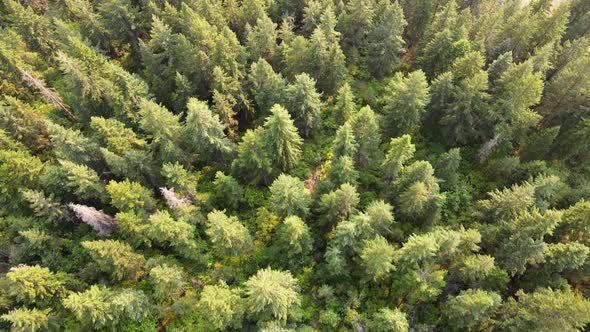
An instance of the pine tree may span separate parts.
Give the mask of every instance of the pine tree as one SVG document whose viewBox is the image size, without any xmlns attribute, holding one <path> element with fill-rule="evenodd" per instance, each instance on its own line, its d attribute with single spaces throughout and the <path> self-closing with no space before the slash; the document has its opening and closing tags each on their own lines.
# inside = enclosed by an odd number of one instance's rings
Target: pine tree
<svg viewBox="0 0 590 332">
<path fill-rule="evenodd" d="M 26 146 L 34 151 L 42 151 L 50 147 L 50 139 L 46 123 L 42 119 L 37 112 L 30 105 L 10 96 L 6 96 L 3 102 L 0 106 L 0 128 L 6 131 L 11 137 L 20 141 Z"/>
<path fill-rule="evenodd" d="M 332 153 L 335 160 L 341 157 L 354 157 L 357 151 L 358 145 L 354 136 L 350 123 L 347 122 L 340 127 L 337 131 L 335 135 L 334 140 L 332 144 Z"/>
<path fill-rule="evenodd" d="M 455 59 L 461 56 L 470 50 L 471 46 L 467 38 L 467 32 L 457 11 L 457 4 L 455 0 L 449 1 L 437 11 L 432 22 L 425 31 L 420 41 L 421 55 L 417 58 L 420 66 L 428 78 L 432 79 L 448 70 Z"/>
<path fill-rule="evenodd" d="M 224 207 L 236 211 L 244 200 L 244 191 L 241 185 L 230 175 L 226 175 L 219 171 L 215 174 L 215 179 L 213 183 L 215 186 L 215 192 L 213 198 L 217 205 L 217 206 Z"/>
<path fill-rule="evenodd" d="M 246 46 L 248 50 L 250 58 L 252 62 L 259 61 L 259 59 L 263 59 L 271 63 L 275 63 L 275 59 L 277 55 L 277 25 L 266 15 L 256 18 L 256 24 L 252 26 L 246 24 Z"/>
<path fill-rule="evenodd" d="M 274 270 L 268 268 L 259 270 L 256 274 L 248 279 L 245 284 L 246 288 L 248 311 L 252 314 L 268 318 L 273 317 L 280 320 L 285 320 L 290 310 L 300 302 L 297 290 L 297 280 L 293 278 L 290 272 L 286 272 Z"/>
<path fill-rule="evenodd" d="M 345 123 L 356 111 L 356 106 L 354 102 L 354 96 L 348 83 L 344 83 L 338 90 L 334 107 L 334 111 L 336 122 L 341 125 Z"/>
<path fill-rule="evenodd" d="M 381 332 L 389 331 L 394 332 L 409 332 L 409 324 L 405 313 L 398 309 L 381 308 L 378 312 L 374 313 L 371 319 L 370 324 L 372 331 Z"/>
<path fill-rule="evenodd" d="M 346 219 L 355 212 L 360 200 L 356 187 L 348 183 L 344 183 L 337 189 L 329 193 L 323 195 L 320 199 L 320 208 L 330 223 Z"/>
<path fill-rule="evenodd" d="M 1 316 L 2 319 L 11 323 L 13 332 L 35 332 L 44 330 L 48 328 L 49 324 L 51 309 L 38 309 L 16 308 Z"/>
<path fill-rule="evenodd" d="M 496 131 L 504 141 L 520 140 L 529 128 L 533 127 L 540 121 L 540 116 L 530 108 L 540 102 L 543 86 L 543 81 L 540 73 L 533 71 L 532 62 L 528 61 L 523 63 L 510 65 L 497 81 L 495 90 L 493 94 L 496 100 L 492 108 L 495 112 Z"/>
<path fill-rule="evenodd" d="M 197 304 L 197 310 L 204 319 L 207 324 L 205 328 L 214 328 L 220 330 L 228 328 L 235 328 L 239 329 L 241 326 L 241 321 L 245 307 L 238 291 L 229 287 L 223 281 L 216 285 L 207 285 L 202 290 L 200 298 Z"/>
<path fill-rule="evenodd" d="M 80 199 L 84 200 L 95 199 L 102 201 L 106 199 L 106 192 L 104 186 L 100 180 L 98 174 L 92 169 L 84 165 L 78 165 L 67 160 L 63 160 L 59 162 L 67 180 L 66 187 L 72 190 L 75 195 Z"/>
<path fill-rule="evenodd" d="M 303 181 L 285 174 L 280 174 L 270 187 L 271 197 L 270 199 L 274 213 L 283 218 L 289 216 L 294 215 L 302 217 L 305 217 L 309 211 L 309 206 L 311 202 L 310 194 L 304 187 Z"/>
<path fill-rule="evenodd" d="M 282 104 L 284 99 L 284 91 L 286 87 L 286 81 L 280 73 L 276 73 L 268 62 L 262 58 L 252 63 L 248 77 L 251 92 L 258 107 L 258 111 L 263 115 L 267 115 L 274 104 Z"/>
<path fill-rule="evenodd" d="M 369 219 L 372 230 L 373 228 L 378 234 L 384 235 L 388 233 L 391 229 L 394 223 L 393 206 L 387 203 L 382 200 L 375 200 L 370 203 L 366 209 L 365 212 Z"/>
<path fill-rule="evenodd" d="M 343 36 L 342 41 L 347 59 L 351 63 L 356 63 L 366 48 L 367 44 L 367 35 L 373 25 L 375 10 L 373 1 L 365 0 L 352 0 L 347 3 L 345 12 L 340 15 L 338 26 L 338 30 L 342 32 Z"/>
<path fill-rule="evenodd" d="M 583 297 L 569 290 L 565 291 L 542 288 L 532 293 L 526 293 L 521 290 L 516 293 L 518 300 L 510 299 L 504 306 L 505 317 L 497 323 L 500 328 L 504 328 L 518 330 L 570 330 L 572 331 L 582 329 L 590 320 L 590 302 Z"/>
<path fill-rule="evenodd" d="M 186 128 L 185 135 L 191 143 L 193 151 L 197 153 L 202 160 L 207 161 L 215 160 L 217 158 L 227 156 L 232 153 L 234 148 L 233 144 L 227 137 L 224 132 L 225 127 L 220 121 L 218 116 L 213 114 L 209 109 L 206 103 L 193 98 L 190 98 L 187 105 L 188 111 L 186 121 Z"/>
<path fill-rule="evenodd" d="M 438 122 L 443 128 L 443 132 L 449 144 L 464 143 L 488 136 L 492 126 L 488 112 L 488 74 L 481 68 L 485 65 L 483 56 L 477 52 L 470 52 L 455 60 L 450 72 L 439 76 L 431 86 L 432 100 L 430 110 L 434 116 L 439 115 Z M 493 63 L 488 70 L 489 73 L 494 65 Z M 499 67 L 503 65 L 498 63 Z"/>
<path fill-rule="evenodd" d="M 47 268 L 37 265 L 31 266 L 25 265 L 21 265 L 11 269 L 6 275 L 8 283 L 6 291 L 8 295 L 20 303 L 28 305 L 33 304 L 43 306 L 57 300 L 66 294 L 65 282 L 61 276 L 53 273 Z"/>
<path fill-rule="evenodd" d="M 481 328 L 491 322 L 491 317 L 501 304 L 502 300 L 499 294 L 492 292 L 488 292 L 481 290 L 467 289 L 456 296 L 452 297 L 447 301 L 445 313 L 453 327 L 474 330 Z"/>
<path fill-rule="evenodd" d="M 301 153 L 301 146 L 303 142 L 299 135 L 287 110 L 279 105 L 274 105 L 271 109 L 271 115 L 267 117 L 264 126 L 264 130 L 261 138 L 264 145 L 264 149 L 268 156 L 272 156 L 272 166 L 283 171 L 287 171 L 293 168 L 294 164 L 299 160 Z"/>
<path fill-rule="evenodd" d="M 331 6 L 327 6 L 326 11 L 322 14 L 319 25 L 310 37 L 308 58 L 309 63 L 306 71 L 318 82 L 318 88 L 322 91 L 330 94 L 334 94 L 347 76 L 346 59 L 344 54 L 340 46 L 340 33 L 335 30 L 337 23 L 336 18 Z"/>
<path fill-rule="evenodd" d="M 45 164 L 39 158 L 32 156 L 25 150 L 12 151 L 10 150 L 0 150 L 0 201 L 2 208 L 7 210 L 19 207 L 22 200 L 22 195 L 20 191 L 23 189 L 34 189 L 37 187 L 39 178 L 43 172 Z"/>
<path fill-rule="evenodd" d="M 393 261 L 395 253 L 395 248 L 388 243 L 386 239 L 380 236 L 378 236 L 371 240 L 365 241 L 363 248 L 360 255 L 365 269 L 365 273 L 374 281 L 384 278 L 390 271 L 394 269 Z"/>
<path fill-rule="evenodd" d="M 272 251 L 273 257 L 278 258 L 279 263 L 284 267 L 292 270 L 294 266 L 298 266 L 307 261 L 312 250 L 312 245 L 313 243 L 310 230 L 309 228 L 302 219 L 296 216 L 289 216 L 283 220 L 276 230 L 276 236 L 274 242 L 274 250 Z"/>
<path fill-rule="evenodd" d="M 403 168 L 406 161 L 412 158 L 416 150 L 415 146 L 411 142 L 411 138 L 408 134 L 403 136 L 391 139 L 390 148 L 382 165 L 385 177 L 391 180 L 395 179 Z"/>
<path fill-rule="evenodd" d="M 265 134 L 263 127 L 258 127 L 253 130 L 247 130 L 242 138 L 242 142 L 238 146 L 237 158 L 232 162 L 232 169 L 235 174 L 243 179 L 246 179 L 256 183 L 266 179 L 272 171 L 272 160 L 269 154 L 263 140 Z"/>
<path fill-rule="evenodd" d="M 180 121 L 180 116 L 173 114 L 163 107 L 154 102 L 146 100 L 142 100 L 141 105 L 141 109 L 139 113 L 141 118 L 140 123 L 141 128 L 149 134 L 152 140 L 151 143 L 153 150 L 155 150 L 160 160 L 167 162 L 172 162 L 180 159 L 183 155 L 179 146 L 183 127 Z"/>
<path fill-rule="evenodd" d="M 182 268 L 164 263 L 151 268 L 149 272 L 149 279 L 150 283 L 154 288 L 155 298 L 160 301 L 165 302 L 172 299 L 177 299 L 182 295 L 186 282 L 186 276 Z"/>
<path fill-rule="evenodd" d="M 242 255 L 249 251 L 252 245 L 252 240 L 248 231 L 239 221 L 236 216 L 227 216 L 223 211 L 215 210 L 207 215 L 208 222 L 207 225 L 206 233 L 209 237 L 219 257 Z"/>
<path fill-rule="evenodd" d="M 143 270 L 145 263 L 145 259 L 142 254 L 135 253 L 127 243 L 113 240 L 101 240 L 97 241 L 85 241 L 80 244 L 86 249 L 97 264 L 99 269 L 110 274 L 114 280 L 120 281 L 125 280 L 136 281 L 144 274 Z"/>
<path fill-rule="evenodd" d="M 387 92 L 383 99 L 386 126 L 384 128 L 386 136 L 391 137 L 397 136 L 411 132 L 419 126 L 424 115 L 426 106 L 430 100 L 429 89 L 426 77 L 421 70 L 409 73 L 405 78 L 402 73 L 397 73 L 387 86 Z"/>
<path fill-rule="evenodd" d="M 403 12 L 401 7 L 397 1 L 392 4 L 391 1 L 381 0 L 377 4 L 373 26 L 367 37 L 368 48 L 367 49 L 367 64 L 375 77 L 379 77 L 389 76 L 393 66 L 397 65 L 400 61 L 400 57 L 404 52 L 405 43 L 402 37 L 402 34 L 407 23 L 404 18 Z"/>
<path fill-rule="evenodd" d="M 155 204 L 152 193 L 146 188 L 135 182 L 131 182 L 127 180 L 119 182 L 111 180 L 106 187 L 106 189 L 110 196 L 112 205 L 120 211 L 127 211 L 132 210 L 136 211 L 141 210 L 150 210 L 154 208 Z"/>
<path fill-rule="evenodd" d="M 333 160 L 331 165 L 328 171 L 328 178 L 332 183 L 334 185 L 339 186 L 348 183 L 355 185 L 360 175 L 358 171 L 355 168 L 354 164 L 354 160 L 349 156 L 344 155 Z"/>
<path fill-rule="evenodd" d="M 295 76 L 294 82 L 287 87 L 286 93 L 288 104 L 288 108 L 294 116 L 295 122 L 299 129 L 302 130 L 305 136 L 309 137 L 312 131 L 313 131 L 319 127 L 320 115 L 322 106 L 321 96 L 315 89 L 316 82 L 308 75 L 304 73 Z"/>
<path fill-rule="evenodd" d="M 380 156 L 379 146 L 381 139 L 379 132 L 379 125 L 374 112 L 369 106 L 363 107 L 349 120 L 353 131 L 353 134 L 359 145 L 355 159 L 360 169 L 364 170 L 368 169 L 379 160 Z"/>
</svg>

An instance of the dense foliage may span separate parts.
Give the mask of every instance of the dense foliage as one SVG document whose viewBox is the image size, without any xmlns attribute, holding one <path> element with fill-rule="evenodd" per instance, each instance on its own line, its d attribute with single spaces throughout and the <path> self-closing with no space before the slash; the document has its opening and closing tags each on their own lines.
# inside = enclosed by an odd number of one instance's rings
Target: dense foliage
<svg viewBox="0 0 590 332">
<path fill-rule="evenodd" d="M 590 319 L 590 0 L 101 0 L 0 0 L 0 330 L 33 331 L 583 331 Z"/>
</svg>

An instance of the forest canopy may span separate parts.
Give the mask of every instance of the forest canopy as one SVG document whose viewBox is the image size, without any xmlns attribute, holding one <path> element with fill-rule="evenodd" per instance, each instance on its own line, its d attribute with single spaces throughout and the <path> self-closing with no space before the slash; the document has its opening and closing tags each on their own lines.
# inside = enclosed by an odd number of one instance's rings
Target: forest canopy
<svg viewBox="0 0 590 332">
<path fill-rule="evenodd" d="M 569 0 L 0 0 L 0 330 L 20 332 L 55 331 L 253 331 L 272 332 L 355 331 L 359 332 L 498 331 L 584 331 L 590 322 L 590 0 Z"/>
</svg>

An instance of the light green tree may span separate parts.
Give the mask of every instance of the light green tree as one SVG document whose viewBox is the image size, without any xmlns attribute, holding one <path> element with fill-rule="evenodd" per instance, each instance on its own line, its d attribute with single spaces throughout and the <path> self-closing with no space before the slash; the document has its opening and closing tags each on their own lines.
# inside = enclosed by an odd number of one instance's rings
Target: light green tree
<svg viewBox="0 0 590 332">
<path fill-rule="evenodd" d="M 379 235 L 373 239 L 365 241 L 363 248 L 360 255 L 366 273 L 374 282 L 384 278 L 390 272 L 394 269 L 393 261 L 395 253 L 395 248 L 388 243 L 386 239 Z"/>
<path fill-rule="evenodd" d="M 406 76 L 398 72 L 387 85 L 385 95 L 383 98 L 383 111 L 385 115 L 386 124 L 382 127 L 387 137 L 393 137 L 412 132 L 420 125 L 425 113 L 425 109 L 430 100 L 429 88 L 426 77 L 422 71 L 418 70 L 410 73 Z"/>
<path fill-rule="evenodd" d="M 215 210 L 207 215 L 207 228 L 205 232 L 209 237 L 216 251 L 220 257 L 235 255 L 243 255 L 251 249 L 252 243 L 252 239 L 246 227 L 240 223 L 237 217 L 233 216 L 228 216 L 222 211 Z"/>
<path fill-rule="evenodd" d="M 382 308 L 377 312 L 373 314 L 371 319 L 369 325 L 372 331 L 381 332 L 409 332 L 409 324 L 407 319 L 406 314 L 397 308 L 393 309 L 386 308 Z"/>
<path fill-rule="evenodd" d="M 500 306 L 502 302 L 501 296 L 497 293 L 476 289 L 468 289 L 453 297 L 447 300 L 445 307 L 445 313 L 451 323 L 452 327 L 458 330 L 462 329 L 466 329 L 470 331 L 474 330 L 478 330 L 485 324 L 490 323 L 491 317 Z"/>
<path fill-rule="evenodd" d="M 117 281 L 127 280 L 134 281 L 142 277 L 145 263 L 145 259 L 142 254 L 135 253 L 127 243 L 114 240 L 99 240 L 97 241 L 85 241 L 80 244 L 85 248 L 96 263 L 99 269 L 110 274 Z"/>
<path fill-rule="evenodd" d="M 311 195 L 304 187 L 303 181 L 291 176 L 282 173 L 272 184 L 270 187 L 271 196 L 270 200 L 272 205 L 273 211 L 278 216 L 283 218 L 288 216 L 295 215 L 302 217 L 305 217 L 309 211 L 309 207 L 311 203 Z"/>
<path fill-rule="evenodd" d="M 287 104 L 289 111 L 294 115 L 295 123 L 302 131 L 306 137 L 309 137 L 312 132 L 319 127 L 320 115 L 322 106 L 321 96 L 316 90 L 316 81 L 304 72 L 295 76 L 293 83 L 286 88 Z"/>
<path fill-rule="evenodd" d="M 297 280 L 288 272 L 268 269 L 261 269 L 245 283 L 247 298 L 248 311 L 252 314 L 268 318 L 273 317 L 280 320 L 286 320 L 290 310 L 300 303 L 299 295 L 297 289 Z"/>
<path fill-rule="evenodd" d="M 197 310 L 204 319 L 211 330 L 222 330 L 228 328 L 240 328 L 242 318 L 245 308 L 243 300 L 240 296 L 238 291 L 227 286 L 223 281 L 216 285 L 207 285 L 202 289 L 199 300 L 197 304 Z"/>
<path fill-rule="evenodd" d="M 17 332 L 35 332 L 44 330 L 48 328 L 51 310 L 52 309 L 38 309 L 16 308 L 1 316 L 0 317 L 3 320 L 10 322 L 12 326 L 12 331 Z"/>
</svg>

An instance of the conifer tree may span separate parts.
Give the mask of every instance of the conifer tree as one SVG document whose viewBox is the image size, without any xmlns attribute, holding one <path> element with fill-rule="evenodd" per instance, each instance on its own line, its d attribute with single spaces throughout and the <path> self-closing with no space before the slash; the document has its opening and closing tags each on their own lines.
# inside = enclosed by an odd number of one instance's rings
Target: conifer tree
<svg viewBox="0 0 590 332">
<path fill-rule="evenodd" d="M 468 289 L 462 292 L 458 295 L 449 299 L 447 303 L 446 315 L 454 327 L 461 328 L 465 328 L 470 330 L 474 329 L 478 329 L 490 323 L 491 317 L 501 304 L 502 300 L 499 294 L 492 292 L 488 292 L 481 290 Z"/>
<path fill-rule="evenodd" d="M 31 266 L 23 265 L 11 269 L 6 275 L 8 283 L 6 291 L 8 295 L 20 303 L 28 305 L 35 304 L 41 306 L 47 305 L 65 295 L 66 291 L 65 284 L 63 278 L 47 269 L 38 265 Z"/>
<path fill-rule="evenodd" d="M 422 52 L 418 59 L 420 66 L 428 78 L 432 79 L 448 70 L 455 59 L 461 56 L 472 48 L 467 38 L 467 31 L 457 10 L 457 2 L 454 0 L 449 1 L 437 11 L 431 23 L 426 29 L 420 41 L 421 48 Z"/>
<path fill-rule="evenodd" d="M 306 137 L 310 136 L 311 132 L 319 127 L 320 115 L 321 109 L 323 105 L 320 98 L 322 96 L 317 92 L 315 87 L 316 83 L 309 75 L 302 73 L 303 74 L 296 75 L 293 83 L 286 88 L 286 94 L 288 102 L 288 109 L 294 116 L 295 122 L 299 129 L 303 132 Z"/>
<path fill-rule="evenodd" d="M 206 216 L 208 221 L 206 232 L 210 239 L 219 256 L 219 257 L 241 255 L 245 254 L 252 247 L 252 240 L 248 231 L 239 221 L 236 216 L 228 216 L 222 211 L 215 210 Z"/>
<path fill-rule="evenodd" d="M 408 134 L 403 136 L 391 139 L 389 150 L 382 165 L 385 178 L 392 180 L 397 177 L 404 166 L 405 162 L 412 158 L 416 150 L 415 146 L 411 142 L 411 138 Z"/>
<path fill-rule="evenodd" d="M 4 320 L 10 322 L 12 326 L 12 330 L 18 332 L 24 332 L 28 331 L 33 332 L 41 331 L 48 328 L 49 324 L 51 309 L 41 309 L 15 308 L 0 317 Z"/>
<path fill-rule="evenodd" d="M 409 331 L 409 324 L 405 313 L 398 309 L 381 308 L 378 312 L 374 313 L 370 322 L 371 329 L 378 332 L 390 331 L 395 332 L 405 332 Z"/>
<path fill-rule="evenodd" d="M 334 160 L 333 160 L 329 170 L 328 171 L 328 178 L 334 185 L 338 186 L 347 183 L 354 185 L 357 181 L 360 175 L 360 174 L 356 169 L 354 165 L 354 160 L 349 156 L 341 156 Z"/>
<path fill-rule="evenodd" d="M 388 76 L 391 72 L 393 66 L 397 65 L 400 61 L 400 57 L 404 52 L 405 43 L 402 37 L 402 34 L 407 23 L 404 18 L 403 12 L 401 7 L 397 1 L 392 4 L 391 1 L 382 0 L 379 1 L 375 10 L 375 16 L 372 28 L 368 34 L 367 39 L 368 46 L 367 51 L 367 65 L 371 69 L 374 76 L 379 77 Z"/>
<path fill-rule="evenodd" d="M 264 150 L 271 159 L 273 167 L 280 170 L 285 171 L 292 169 L 295 163 L 299 160 L 301 153 L 301 146 L 303 141 L 300 137 L 292 119 L 286 109 L 279 105 L 274 105 L 271 109 L 271 114 L 265 121 L 261 139 L 264 145 Z"/>
<path fill-rule="evenodd" d="M 143 274 L 143 270 L 145 262 L 143 255 L 135 253 L 127 243 L 113 240 L 101 240 L 97 241 L 85 241 L 80 244 L 87 250 L 98 265 L 99 269 L 110 274 L 116 280 L 127 280 L 134 281 L 140 278 Z"/>
<path fill-rule="evenodd" d="M 151 143 L 160 160 L 170 162 L 181 158 L 182 154 L 179 144 L 183 127 L 180 121 L 180 116 L 173 114 L 162 106 L 148 100 L 142 100 L 140 114 L 141 118 L 140 123 L 141 128 L 149 134 L 152 140 Z"/>
<path fill-rule="evenodd" d="M 208 285 L 204 287 L 201 293 L 200 298 L 197 304 L 197 310 L 208 324 L 205 328 L 211 327 L 220 330 L 227 328 L 240 328 L 242 316 L 244 312 L 245 307 L 238 291 L 227 286 L 223 281 L 216 285 Z"/>
<path fill-rule="evenodd" d="M 360 257 L 361 257 L 366 274 L 376 281 L 385 277 L 394 267 L 392 263 L 395 255 L 395 248 L 388 243 L 386 239 L 380 236 L 378 236 L 371 240 L 365 241 Z"/>
<path fill-rule="evenodd" d="M 333 158 L 337 159 L 341 157 L 353 157 L 356 155 L 358 144 L 352 130 L 350 123 L 347 122 L 338 128 L 334 140 L 332 144 L 332 150 Z"/>
<path fill-rule="evenodd" d="M 234 148 L 233 144 L 227 137 L 224 132 L 225 127 L 220 121 L 218 116 L 212 113 L 205 102 L 192 98 L 188 102 L 187 106 L 188 110 L 186 121 L 186 129 L 185 134 L 191 143 L 193 151 L 197 153 L 202 160 L 209 161 L 231 154 Z"/>
<path fill-rule="evenodd" d="M 286 272 L 268 269 L 261 269 L 245 283 L 247 296 L 248 311 L 252 314 L 270 318 L 273 317 L 280 320 L 285 320 L 290 310 L 300 302 L 299 295 L 297 291 L 297 280 L 293 278 L 290 272 Z"/>
<path fill-rule="evenodd" d="M 272 208 L 275 214 L 280 217 L 285 217 L 293 215 L 305 217 L 308 212 L 311 201 L 310 193 L 304 188 L 303 182 L 296 178 L 285 174 L 280 174 L 270 187 Z"/>
<path fill-rule="evenodd" d="M 354 102 L 354 96 L 348 83 L 344 83 L 338 90 L 336 97 L 336 101 L 334 107 L 335 118 L 338 124 L 342 125 L 354 114 L 356 110 L 356 106 Z"/>
<path fill-rule="evenodd" d="M 369 168 L 371 164 L 377 162 L 380 157 L 379 145 L 381 141 L 381 138 L 379 132 L 379 124 L 375 114 L 369 106 L 363 107 L 349 120 L 353 131 L 353 134 L 359 145 L 356 155 L 355 160 L 360 169 L 365 170 Z"/>
<path fill-rule="evenodd" d="M 284 96 L 284 91 L 286 87 L 286 81 L 280 73 L 276 73 L 268 62 L 265 59 L 261 58 L 252 63 L 248 77 L 248 81 L 250 85 L 251 92 L 258 107 L 258 112 L 263 115 L 267 115 L 274 104 L 283 104 Z"/>
<path fill-rule="evenodd" d="M 425 74 L 419 70 L 408 74 L 405 78 L 402 73 L 397 73 L 387 86 L 387 91 L 383 101 L 386 124 L 383 128 L 387 137 L 393 137 L 412 132 L 419 126 L 424 115 L 426 106 L 430 100 L 429 90 Z"/>
<path fill-rule="evenodd" d="M 260 58 L 274 64 L 277 51 L 277 46 L 276 42 L 277 38 L 277 26 L 268 16 L 262 15 L 256 19 L 256 24 L 251 26 L 246 24 L 246 44 L 249 54 L 249 56 L 252 62 L 259 61 Z"/>
</svg>

